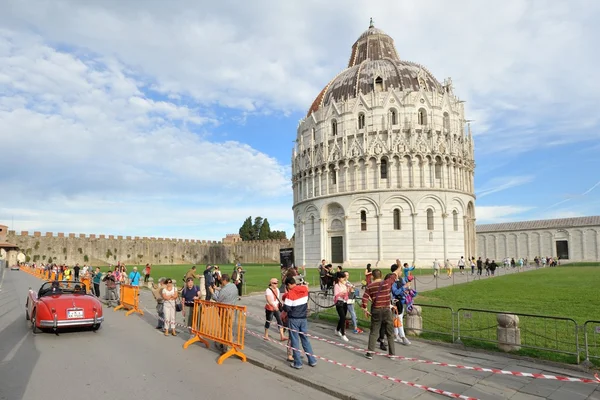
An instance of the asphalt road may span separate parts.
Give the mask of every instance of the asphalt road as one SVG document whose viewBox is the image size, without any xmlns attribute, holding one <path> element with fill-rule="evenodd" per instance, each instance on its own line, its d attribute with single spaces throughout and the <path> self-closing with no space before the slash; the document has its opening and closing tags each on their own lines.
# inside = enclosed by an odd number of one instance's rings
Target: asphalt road
<svg viewBox="0 0 600 400">
<path fill-rule="evenodd" d="M 25 303 L 28 287 L 39 288 L 41 281 L 23 272 L 4 269 L 4 281 L 0 285 L 0 400 L 73 399 L 93 399 L 130 400 L 138 398 L 150 400 L 179 399 L 267 399 L 284 398 L 288 400 L 333 399 L 327 395 L 234 358 L 230 358 L 221 365 L 216 365 L 217 351 L 198 345 L 182 350 L 184 335 L 167 337 L 154 329 L 155 321 L 149 316 L 128 316 L 105 307 L 105 321 L 98 332 L 78 331 L 55 335 L 51 333 L 32 334 L 30 324 L 25 318 Z"/>
</svg>

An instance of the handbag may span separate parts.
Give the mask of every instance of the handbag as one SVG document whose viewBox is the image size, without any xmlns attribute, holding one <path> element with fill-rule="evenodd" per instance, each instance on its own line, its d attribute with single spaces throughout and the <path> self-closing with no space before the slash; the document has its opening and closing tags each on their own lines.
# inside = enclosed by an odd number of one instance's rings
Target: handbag
<svg viewBox="0 0 600 400">
<path fill-rule="evenodd" d="M 175 311 L 177 312 L 181 312 L 183 308 L 182 305 L 180 298 L 177 298 L 175 301 Z"/>
<path fill-rule="evenodd" d="M 278 302 L 278 310 L 280 313 L 283 312 L 283 305 L 280 299 L 277 295 L 275 291 L 271 288 L 270 289 L 277 300 Z"/>
</svg>

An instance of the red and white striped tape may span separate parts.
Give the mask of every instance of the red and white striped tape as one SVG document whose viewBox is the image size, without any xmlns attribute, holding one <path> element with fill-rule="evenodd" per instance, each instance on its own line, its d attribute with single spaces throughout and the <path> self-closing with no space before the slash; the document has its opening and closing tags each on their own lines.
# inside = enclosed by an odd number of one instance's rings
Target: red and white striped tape
<svg viewBox="0 0 600 400">
<path fill-rule="evenodd" d="M 304 354 L 309 355 L 335 365 L 341 366 L 355 371 L 360 372 L 394 382 L 406 385 L 442 395 L 452 398 L 467 400 L 479 400 L 476 398 L 470 397 L 442 390 L 408 381 L 403 380 L 363 369 L 320 356 L 293 347 L 283 343 L 277 342 L 271 339 L 267 339 L 267 340 L 278 344 L 283 347 L 298 351 Z M 246 328 L 246 332 L 251 335 L 265 340 L 264 336 L 258 333 Z M 166 321 L 146 308 L 144 308 L 147 313 L 164 322 Z M 186 325 L 175 322 L 172 323 L 186 329 L 191 329 L 191 327 L 187 327 Z"/>
<path fill-rule="evenodd" d="M 600 377 L 596 374 L 595 379 L 587 378 L 578 378 L 554 375 L 516 371 L 511 371 L 492 368 L 488 368 L 454 364 L 421 359 L 396 355 L 392 356 L 385 353 L 377 352 L 373 352 L 366 349 L 342 343 L 310 334 L 306 333 L 298 332 L 316 340 L 331 344 L 359 352 L 370 352 L 377 355 L 400 360 L 444 367 L 475 371 L 480 372 L 487 372 L 496 374 L 517 376 L 538 379 L 554 380 L 567 382 L 591 383 L 596 384 L 600 383 Z M 247 311 L 247 314 L 253 318 L 262 320 L 262 317 Z M 281 326 L 273 322 L 273 325 Z"/>
<path fill-rule="evenodd" d="M 462 395 L 416 383 L 385 375 L 372 371 L 367 370 L 333 360 L 328 358 L 305 352 L 305 351 L 287 345 L 273 340 L 274 339 L 267 339 L 270 341 L 286 348 L 301 352 L 304 354 L 309 355 L 332 364 L 347 368 L 351 370 L 359 372 L 386 380 L 420 389 L 452 398 L 467 400 L 477 400 L 477 398 Z M 246 328 L 246 332 L 253 336 L 265 339 L 262 335 Z"/>
</svg>

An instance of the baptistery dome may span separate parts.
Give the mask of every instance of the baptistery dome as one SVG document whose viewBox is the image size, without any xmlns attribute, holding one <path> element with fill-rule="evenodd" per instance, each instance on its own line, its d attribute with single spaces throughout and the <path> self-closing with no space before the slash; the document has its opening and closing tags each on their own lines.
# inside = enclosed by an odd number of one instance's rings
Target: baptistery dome
<svg viewBox="0 0 600 400">
<path fill-rule="evenodd" d="M 363 266 L 366 262 L 386 264 L 398 258 L 427 268 L 434 259 L 456 259 L 475 255 L 474 204 L 474 145 L 469 126 L 465 125 L 464 104 L 454 94 L 452 82 L 448 77 L 442 84 L 422 65 L 400 59 L 392 38 L 371 23 L 369 27 L 352 46 L 348 67 L 332 79 L 317 96 L 304 119 L 299 124 L 292 160 L 292 176 L 294 200 L 296 263 L 312 265 L 323 259 L 339 264 Z"/>
</svg>

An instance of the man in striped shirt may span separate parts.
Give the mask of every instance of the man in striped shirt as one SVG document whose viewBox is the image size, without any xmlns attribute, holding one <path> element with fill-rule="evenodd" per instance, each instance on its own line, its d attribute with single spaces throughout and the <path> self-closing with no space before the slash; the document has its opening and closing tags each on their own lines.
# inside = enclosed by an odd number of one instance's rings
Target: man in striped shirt
<svg viewBox="0 0 600 400">
<path fill-rule="evenodd" d="M 387 280 L 382 280 L 382 271 L 376 268 L 372 273 L 373 282 L 368 285 L 364 293 L 362 300 L 362 306 L 367 317 L 371 315 L 371 323 L 368 346 L 368 351 L 365 358 L 372 359 L 380 329 L 384 325 L 388 341 L 388 345 L 389 355 L 395 355 L 393 327 L 393 316 L 390 307 L 390 296 L 392 285 L 398 278 L 401 273 L 401 269 L 396 269 Z M 367 311 L 369 299 L 371 302 L 371 312 Z"/>
</svg>

